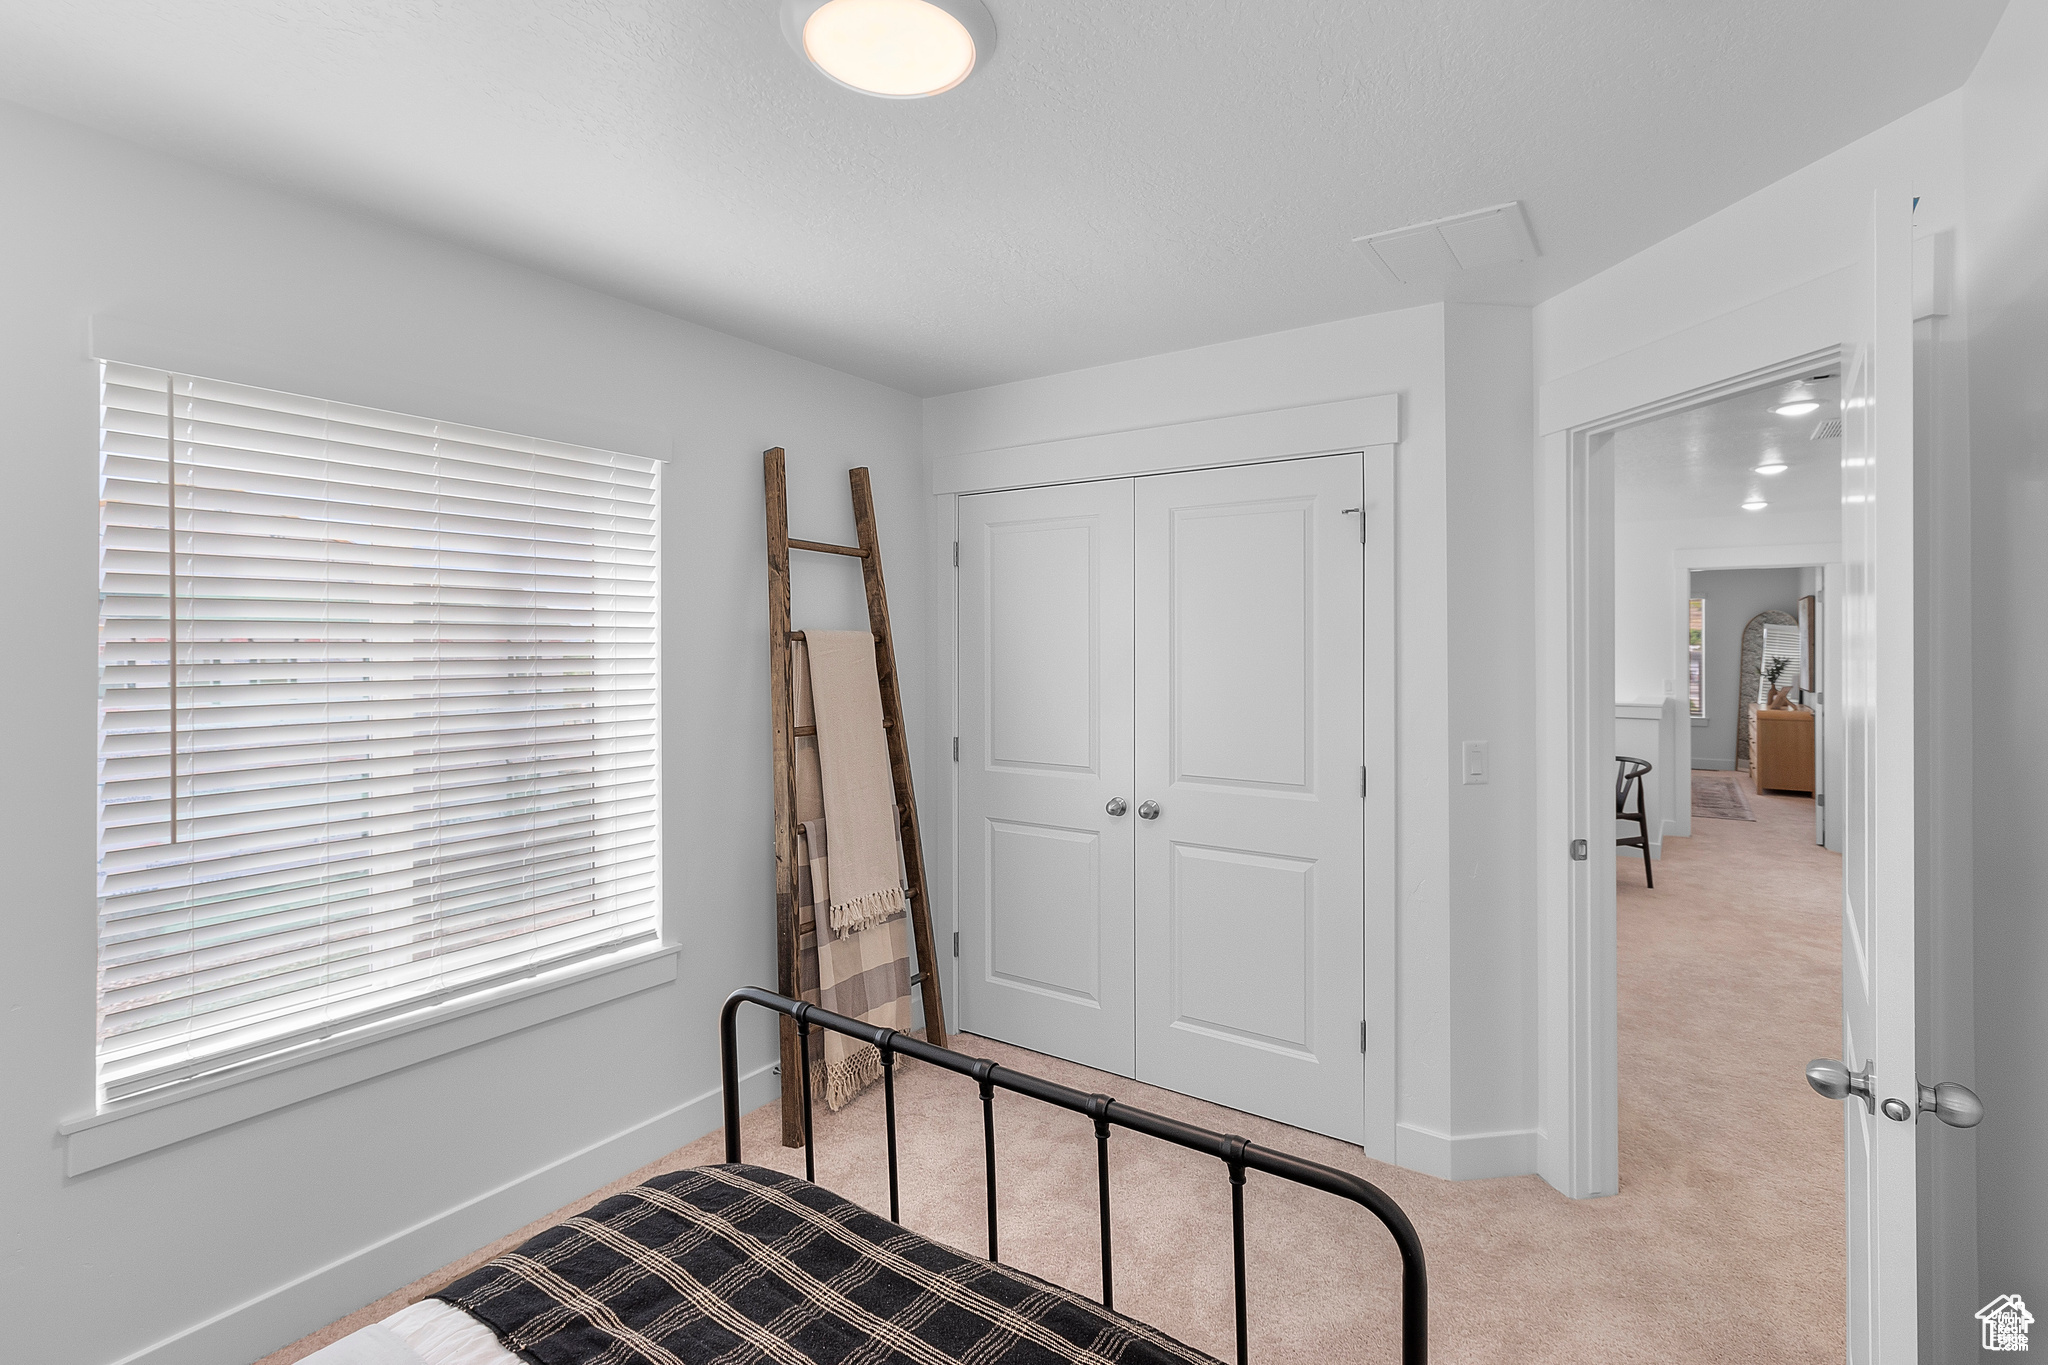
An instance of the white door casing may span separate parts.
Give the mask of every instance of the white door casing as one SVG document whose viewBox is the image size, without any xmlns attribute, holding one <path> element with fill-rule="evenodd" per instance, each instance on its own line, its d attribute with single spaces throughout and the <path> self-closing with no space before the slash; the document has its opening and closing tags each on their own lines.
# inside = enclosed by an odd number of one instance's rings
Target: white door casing
<svg viewBox="0 0 2048 1365">
<path fill-rule="evenodd" d="M 1115 1074 L 1133 1074 L 1132 858 L 1134 814 L 1111 815 L 1105 807 L 1116 797 L 1132 808 L 1132 484 L 1117 480 L 963 497 L 960 502 L 959 693 L 960 754 L 956 836 L 959 1014 L 965 1030 L 1056 1054 Z"/>
<path fill-rule="evenodd" d="M 1913 253 L 1910 192 L 1892 187 L 1876 194 L 1860 299 L 1861 327 L 1844 350 L 1842 470 L 1844 573 L 1829 583 L 1841 644 L 1832 695 L 1844 742 L 1843 1057 L 1851 1071 L 1872 1068 L 1872 1105 L 1846 1100 L 1849 1360 L 1856 1365 L 1897 1365 L 1917 1359 L 1917 1162 L 1915 644 Z M 1903 1099 L 1908 1117 L 1897 1122 L 1880 1112 L 1884 1099 Z"/>
<path fill-rule="evenodd" d="M 1158 807 L 1136 830 L 1137 1076 L 1152 1083 L 1352 1141 L 1363 1141 L 1365 825 L 1363 494 L 1360 455 L 1147 477 L 1136 481 L 1137 797 Z"/>
</svg>

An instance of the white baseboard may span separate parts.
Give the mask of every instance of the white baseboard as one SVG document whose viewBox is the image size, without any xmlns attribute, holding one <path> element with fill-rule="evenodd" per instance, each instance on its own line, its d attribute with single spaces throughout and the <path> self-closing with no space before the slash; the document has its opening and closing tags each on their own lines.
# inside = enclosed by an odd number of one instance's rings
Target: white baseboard
<svg viewBox="0 0 2048 1365">
<path fill-rule="evenodd" d="M 111 1365 L 216 1365 L 252 1361 L 339 1318 L 721 1126 L 720 1091 L 713 1089 L 283 1284 L 116 1361 Z M 742 1112 L 774 1099 L 781 1093 L 773 1061 L 741 1076 Z"/>
<path fill-rule="evenodd" d="M 1469 1134 L 1446 1134 L 1404 1122 L 1397 1127 L 1397 1159 L 1402 1167 L 1447 1179 L 1460 1180 L 1536 1173 L 1539 1135 L 1532 1129 Z"/>
</svg>

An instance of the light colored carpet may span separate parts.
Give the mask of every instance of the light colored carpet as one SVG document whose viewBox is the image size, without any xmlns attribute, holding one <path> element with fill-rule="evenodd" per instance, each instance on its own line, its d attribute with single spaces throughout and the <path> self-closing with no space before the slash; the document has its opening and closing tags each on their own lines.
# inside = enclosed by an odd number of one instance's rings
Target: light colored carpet
<svg viewBox="0 0 2048 1365">
<path fill-rule="evenodd" d="M 1694 817 L 1746 821 L 1754 821 L 1755 817 L 1736 773 L 1709 770 L 1693 770 L 1691 774 L 1691 806 Z"/>
<path fill-rule="evenodd" d="M 962 1038 L 962 1049 L 1364 1174 L 1401 1200 L 1422 1233 L 1431 1271 L 1433 1359 L 1448 1362 L 1812 1362 L 1843 1357 L 1844 1259 L 1840 1110 L 1806 1089 L 1803 1063 L 1834 1052 L 1839 1034 L 1839 859 L 1811 845 L 1811 801 L 1768 795 L 1756 798 L 1756 823 L 1702 822 L 1691 839 L 1666 840 L 1655 892 L 1644 889 L 1639 862 L 1619 865 L 1622 1193 L 1606 1200 L 1568 1201 L 1533 1176 L 1450 1183 L 1375 1163 L 1342 1144 L 992 1042 Z M 1397 1264 L 1389 1241 L 1368 1215 L 1336 1200 L 1254 1175 L 1247 1189 L 1253 1360 L 1268 1365 L 1394 1361 Z M 1228 1185 L 1219 1162 L 1121 1133 L 1112 1140 L 1118 1306 L 1226 1360 L 1232 1351 Z M 1002 1249 L 1009 1263 L 1092 1294 L 1098 1289 L 1092 1130 L 1087 1119 L 1000 1094 L 997 1103 Z M 972 1082 L 906 1063 L 899 1080 L 905 1224 L 968 1251 L 984 1248 L 979 1102 Z M 714 1134 L 266 1358 L 260 1365 L 286 1365 L 335 1337 L 396 1310 L 562 1217 L 659 1171 L 723 1159 Z M 820 1122 L 820 1183 L 887 1212 L 878 1088 Z M 743 1120 L 746 1159 L 800 1173 L 802 1153 L 777 1146 L 772 1105 Z"/>
</svg>

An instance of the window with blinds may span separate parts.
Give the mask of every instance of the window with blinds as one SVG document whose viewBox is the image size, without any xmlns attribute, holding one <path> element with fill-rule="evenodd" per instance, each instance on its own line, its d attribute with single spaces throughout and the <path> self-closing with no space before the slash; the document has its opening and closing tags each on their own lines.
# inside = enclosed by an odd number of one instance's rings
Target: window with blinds
<svg viewBox="0 0 2048 1365">
<path fill-rule="evenodd" d="M 1705 598 L 1689 598 L 1688 603 L 1687 666 L 1688 674 L 1688 703 L 1690 717 L 1704 717 L 1704 628 Z"/>
<path fill-rule="evenodd" d="M 1781 676 L 1780 685 L 1793 686 L 1797 684 L 1803 651 L 1799 630 L 1795 624 L 1765 623 L 1761 629 L 1761 659 L 1764 666 L 1779 658 L 1789 660 L 1788 665 Z M 1759 673 L 1756 702 L 1768 702 L 1771 688 L 1768 679 Z"/>
<path fill-rule="evenodd" d="M 263 1064 L 336 1035 L 656 939 L 658 930 L 657 463 L 647 460 L 110 362 L 102 365 L 98 1057 L 101 1104 Z"/>
</svg>

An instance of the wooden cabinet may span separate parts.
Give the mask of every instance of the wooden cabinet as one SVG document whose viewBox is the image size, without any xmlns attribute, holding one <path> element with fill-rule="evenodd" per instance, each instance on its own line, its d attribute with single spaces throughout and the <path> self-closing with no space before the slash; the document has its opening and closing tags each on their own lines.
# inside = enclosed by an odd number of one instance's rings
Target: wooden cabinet
<svg viewBox="0 0 2048 1365">
<path fill-rule="evenodd" d="M 1770 790 L 1801 792 L 1811 795 L 1814 790 L 1814 713 L 1810 711 L 1772 710 L 1758 708 L 1751 711 L 1749 745 L 1753 786 L 1759 792 Z"/>
</svg>

